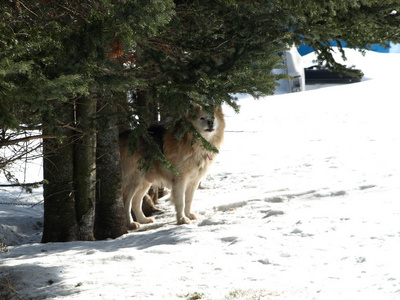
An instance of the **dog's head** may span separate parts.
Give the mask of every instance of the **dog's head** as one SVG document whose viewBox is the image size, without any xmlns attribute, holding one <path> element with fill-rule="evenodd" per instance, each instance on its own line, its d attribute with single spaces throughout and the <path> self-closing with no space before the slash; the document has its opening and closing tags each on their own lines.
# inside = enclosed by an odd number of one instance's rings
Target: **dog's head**
<svg viewBox="0 0 400 300">
<path fill-rule="evenodd" d="M 203 136 L 203 137 L 207 139 L 214 135 L 223 124 L 223 116 L 222 111 L 220 107 L 212 109 L 207 110 L 196 104 L 195 108 L 197 117 L 194 121 L 192 118 L 192 123 L 196 128 Z"/>
</svg>

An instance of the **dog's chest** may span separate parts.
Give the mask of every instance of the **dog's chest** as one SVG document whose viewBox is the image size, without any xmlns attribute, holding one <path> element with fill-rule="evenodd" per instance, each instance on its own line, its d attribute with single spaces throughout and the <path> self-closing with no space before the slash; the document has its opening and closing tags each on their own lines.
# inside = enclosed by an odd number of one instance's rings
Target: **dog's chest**
<svg viewBox="0 0 400 300">
<path fill-rule="evenodd" d="M 212 163 L 212 158 L 210 154 L 204 153 L 200 153 L 202 154 L 195 155 L 188 159 L 189 172 L 192 173 L 194 177 L 203 176 L 207 171 Z"/>
</svg>

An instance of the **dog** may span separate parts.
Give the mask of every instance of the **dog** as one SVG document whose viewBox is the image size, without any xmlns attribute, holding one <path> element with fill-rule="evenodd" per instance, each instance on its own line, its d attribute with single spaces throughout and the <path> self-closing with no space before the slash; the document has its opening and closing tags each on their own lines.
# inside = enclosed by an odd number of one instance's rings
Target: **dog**
<svg viewBox="0 0 400 300">
<path fill-rule="evenodd" d="M 139 151 L 133 154 L 129 151 L 129 131 L 120 136 L 120 147 L 123 197 L 125 215 L 129 229 L 138 229 L 140 225 L 154 222 L 154 218 L 144 216 L 142 209 L 142 200 L 152 185 L 162 185 L 171 189 L 171 200 L 175 205 L 177 224 L 190 224 L 192 220 L 198 219 L 191 211 L 191 207 L 195 191 L 198 187 L 201 179 L 206 173 L 214 161 L 216 154 L 205 149 L 201 141 L 197 140 L 193 143 L 193 133 L 186 132 L 182 139 L 177 139 L 173 132 L 167 131 L 162 125 L 158 125 L 148 129 L 154 140 L 159 146 L 165 157 L 177 172 L 177 174 L 167 169 L 163 169 L 157 161 L 153 161 L 153 168 L 145 173 L 139 169 L 139 163 L 145 151 Z M 225 121 L 221 107 L 215 108 L 210 112 L 195 104 L 196 117 L 186 116 L 203 138 L 219 150 L 224 138 Z M 179 130 L 181 122 L 177 122 L 175 130 Z M 131 210 L 133 210 L 137 223 L 133 220 Z"/>
</svg>

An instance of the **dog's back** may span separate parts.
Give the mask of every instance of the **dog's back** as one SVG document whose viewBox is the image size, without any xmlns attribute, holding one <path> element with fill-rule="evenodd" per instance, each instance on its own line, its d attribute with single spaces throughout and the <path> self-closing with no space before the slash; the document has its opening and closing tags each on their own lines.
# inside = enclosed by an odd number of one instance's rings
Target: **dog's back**
<svg viewBox="0 0 400 300">
<path fill-rule="evenodd" d="M 133 131 L 125 131 L 120 136 L 120 147 L 123 190 L 128 190 L 132 187 L 143 184 L 150 183 L 153 185 L 161 185 L 166 187 L 170 187 L 171 178 L 173 174 L 171 171 L 161 168 L 158 161 L 153 161 L 147 172 L 140 170 L 139 165 L 142 157 L 152 151 L 151 147 L 156 145 L 164 156 L 164 141 L 167 135 L 169 135 L 165 127 L 161 125 L 152 125 L 148 130 L 149 135 L 153 142 L 154 143 L 149 143 L 139 137 L 138 146 L 138 151 L 131 154 L 129 144 Z M 124 202 L 127 200 L 124 196 Z"/>
</svg>

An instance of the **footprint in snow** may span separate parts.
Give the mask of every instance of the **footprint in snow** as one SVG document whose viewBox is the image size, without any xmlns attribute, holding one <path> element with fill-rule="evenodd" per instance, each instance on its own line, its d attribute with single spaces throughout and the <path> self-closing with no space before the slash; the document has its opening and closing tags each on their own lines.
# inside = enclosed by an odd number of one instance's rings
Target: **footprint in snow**
<svg viewBox="0 0 400 300">
<path fill-rule="evenodd" d="M 277 210 L 269 210 L 263 218 L 263 219 L 274 216 L 283 215 L 284 213 L 283 211 Z"/>
</svg>

